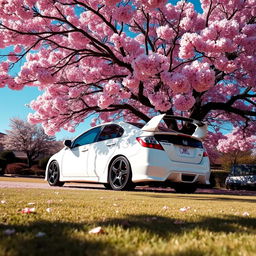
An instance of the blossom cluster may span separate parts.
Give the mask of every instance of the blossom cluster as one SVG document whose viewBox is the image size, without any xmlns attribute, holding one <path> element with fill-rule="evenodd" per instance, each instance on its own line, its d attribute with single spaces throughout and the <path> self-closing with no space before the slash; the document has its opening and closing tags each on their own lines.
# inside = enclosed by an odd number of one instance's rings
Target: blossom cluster
<svg viewBox="0 0 256 256">
<path fill-rule="evenodd" d="M 0 64 L 0 88 L 6 86 L 15 90 L 20 90 L 27 86 L 37 86 L 43 93 L 29 105 L 34 111 L 29 117 L 30 122 L 42 124 L 48 134 L 53 134 L 63 128 L 73 132 L 76 126 L 91 114 L 95 114 L 99 121 L 110 121 L 116 118 L 133 121 L 143 116 L 148 118 L 160 112 L 165 112 L 187 116 L 198 116 L 201 120 L 211 117 L 212 113 L 232 123 L 241 117 L 249 118 L 249 127 L 256 118 L 248 114 L 256 111 L 255 102 L 256 82 L 256 48 L 255 1 L 201 0 L 202 13 L 197 12 L 192 2 L 178 1 L 175 5 L 166 0 L 134 0 L 130 1 L 108 0 L 69 1 L 65 0 L 54 1 L 48 0 L 14 0 L 10 1 L 0 1 L 0 48 L 11 47 L 11 51 Z M 227 146 L 224 141 L 232 143 L 231 137 L 221 138 L 219 149 L 223 151 Z M 9 75 L 11 68 L 18 65 L 21 67 L 16 76 Z M 217 105 L 207 103 L 230 104 L 228 108 L 217 109 Z M 240 116 L 235 112 L 236 108 L 246 114 Z M 244 149 L 248 146 L 238 145 Z"/>
</svg>

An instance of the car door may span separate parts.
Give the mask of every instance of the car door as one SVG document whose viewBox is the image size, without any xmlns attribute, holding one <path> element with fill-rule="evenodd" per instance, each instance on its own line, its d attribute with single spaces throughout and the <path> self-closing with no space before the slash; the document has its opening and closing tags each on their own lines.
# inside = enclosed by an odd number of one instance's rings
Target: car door
<svg viewBox="0 0 256 256">
<path fill-rule="evenodd" d="M 64 148 L 65 152 L 63 155 L 62 162 L 62 175 L 65 177 L 88 177 L 87 166 L 88 154 L 91 144 L 95 142 L 101 130 L 101 127 L 96 127 L 86 132 L 78 137 L 73 141 L 71 146 L 70 148 L 66 147 L 65 150 Z"/>
<path fill-rule="evenodd" d="M 90 177 L 97 177 L 97 180 L 101 180 L 103 173 L 104 175 L 104 170 L 106 170 L 107 165 L 112 157 L 115 151 L 117 150 L 119 141 L 124 132 L 124 129 L 120 126 L 115 124 L 105 125 L 104 127 L 99 135 L 96 143 L 92 144 L 90 149 L 88 153 L 88 166 L 87 170 Z"/>
</svg>

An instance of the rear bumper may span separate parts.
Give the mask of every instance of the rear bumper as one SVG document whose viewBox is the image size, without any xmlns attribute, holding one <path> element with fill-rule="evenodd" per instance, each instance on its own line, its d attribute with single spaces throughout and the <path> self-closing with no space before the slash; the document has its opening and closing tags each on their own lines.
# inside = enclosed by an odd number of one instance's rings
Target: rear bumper
<svg viewBox="0 0 256 256">
<path fill-rule="evenodd" d="M 204 157 L 200 163 L 196 164 L 176 162 L 172 161 L 166 156 L 165 152 L 160 150 L 151 149 L 143 154 L 138 154 L 139 158 L 136 157 L 136 156 L 131 159 L 129 159 L 131 164 L 132 170 L 132 181 L 135 183 L 166 182 L 181 183 L 179 182 L 188 183 L 193 183 L 204 184 L 209 185 L 210 171 L 210 165 L 208 157 Z"/>
</svg>

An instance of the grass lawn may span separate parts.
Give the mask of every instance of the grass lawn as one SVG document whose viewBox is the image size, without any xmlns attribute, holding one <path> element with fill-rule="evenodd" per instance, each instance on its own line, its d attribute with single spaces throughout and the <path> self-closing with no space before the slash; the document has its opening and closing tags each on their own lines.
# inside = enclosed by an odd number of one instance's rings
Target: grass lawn
<svg viewBox="0 0 256 256">
<path fill-rule="evenodd" d="M 104 255 L 108 256 L 121 255 L 175 255 L 182 256 L 219 255 L 223 256 L 242 255 L 256 255 L 256 196 L 207 195 L 201 194 L 186 195 L 170 193 L 135 192 L 119 192 L 103 190 L 68 190 L 22 189 L 0 189 L 0 255 L 8 256 L 13 255 L 39 256 L 64 255 Z M 104 232 L 97 234 L 89 234 L 89 230 L 101 225 Z M 35 207 L 35 213 L 20 213 L 24 207 Z"/>
</svg>

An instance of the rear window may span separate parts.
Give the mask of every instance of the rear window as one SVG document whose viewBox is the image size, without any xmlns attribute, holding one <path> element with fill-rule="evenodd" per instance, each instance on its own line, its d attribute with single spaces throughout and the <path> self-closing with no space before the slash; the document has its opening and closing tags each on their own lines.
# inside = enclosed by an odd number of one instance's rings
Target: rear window
<svg viewBox="0 0 256 256">
<path fill-rule="evenodd" d="M 188 137 L 184 136 L 176 135 L 158 134 L 157 134 L 153 136 L 160 142 L 164 142 L 171 143 L 177 145 L 187 146 L 197 148 L 203 148 L 203 146 L 202 142 L 193 138 Z"/>
<path fill-rule="evenodd" d="M 165 125 L 161 123 L 160 124 L 158 127 L 159 130 L 165 132 L 177 132 L 177 131 L 167 128 L 166 125 Z M 141 129 L 145 124 L 139 123 L 127 122 L 130 124 L 134 126 L 136 126 L 136 127 Z"/>
<path fill-rule="evenodd" d="M 128 122 L 128 124 L 130 124 L 136 127 L 141 129 L 145 124 L 138 123 Z"/>
</svg>

